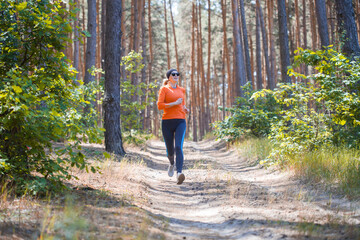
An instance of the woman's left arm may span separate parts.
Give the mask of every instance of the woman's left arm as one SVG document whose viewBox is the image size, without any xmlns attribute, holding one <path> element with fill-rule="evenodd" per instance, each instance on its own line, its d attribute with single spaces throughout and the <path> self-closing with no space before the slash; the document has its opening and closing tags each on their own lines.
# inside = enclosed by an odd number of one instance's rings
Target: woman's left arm
<svg viewBox="0 0 360 240">
<path fill-rule="evenodd" d="M 182 105 L 183 103 L 183 108 L 185 112 L 186 113 L 190 113 L 190 109 L 185 106 L 186 100 L 186 90 L 184 89 L 183 91 L 184 95 L 184 99 Z"/>
</svg>

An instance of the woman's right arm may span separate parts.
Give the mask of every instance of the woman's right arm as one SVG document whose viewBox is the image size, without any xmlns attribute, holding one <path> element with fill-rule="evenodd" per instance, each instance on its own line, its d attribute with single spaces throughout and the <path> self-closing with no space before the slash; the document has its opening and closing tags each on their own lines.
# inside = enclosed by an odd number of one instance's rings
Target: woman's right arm
<svg viewBox="0 0 360 240">
<path fill-rule="evenodd" d="M 173 106 L 182 104 L 183 99 L 181 98 L 177 99 L 175 102 L 167 103 L 165 104 L 165 108 L 168 108 L 173 107 Z"/>
<path fill-rule="evenodd" d="M 162 110 L 166 108 L 170 108 L 174 106 L 182 104 L 183 99 L 181 98 L 178 99 L 174 102 L 169 103 L 165 103 L 165 89 L 163 88 L 161 88 L 159 92 L 158 100 L 157 105 L 159 110 Z"/>
</svg>

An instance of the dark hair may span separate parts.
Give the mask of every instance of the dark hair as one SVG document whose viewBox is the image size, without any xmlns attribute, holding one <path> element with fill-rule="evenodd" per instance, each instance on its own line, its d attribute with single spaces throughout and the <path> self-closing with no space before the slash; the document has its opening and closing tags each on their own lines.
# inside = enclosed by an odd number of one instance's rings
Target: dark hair
<svg viewBox="0 0 360 240">
<path fill-rule="evenodd" d="M 166 74 L 167 78 L 168 80 L 172 72 L 176 71 L 177 72 L 178 72 L 177 69 L 172 69 L 168 70 Z"/>
</svg>

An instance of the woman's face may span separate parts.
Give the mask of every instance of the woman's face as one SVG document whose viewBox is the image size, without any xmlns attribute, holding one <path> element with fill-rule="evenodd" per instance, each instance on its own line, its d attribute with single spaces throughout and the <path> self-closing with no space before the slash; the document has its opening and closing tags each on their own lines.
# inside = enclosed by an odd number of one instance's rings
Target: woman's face
<svg viewBox="0 0 360 240">
<path fill-rule="evenodd" d="M 174 83 L 178 83 L 179 77 L 180 74 L 176 71 L 173 71 L 170 75 L 169 79 L 171 83 L 176 84 Z"/>
</svg>

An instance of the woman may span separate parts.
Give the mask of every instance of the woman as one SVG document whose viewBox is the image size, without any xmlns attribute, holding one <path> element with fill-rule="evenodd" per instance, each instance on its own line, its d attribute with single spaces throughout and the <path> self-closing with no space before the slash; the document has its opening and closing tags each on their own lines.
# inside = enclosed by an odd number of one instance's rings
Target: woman
<svg viewBox="0 0 360 240">
<path fill-rule="evenodd" d="M 159 92 L 158 100 L 157 104 L 159 109 L 164 111 L 162 119 L 162 130 L 167 152 L 167 156 L 170 162 L 168 169 L 168 174 L 171 178 L 174 174 L 174 153 L 176 155 L 177 184 L 182 184 L 185 179 L 185 176 L 182 172 L 184 156 L 183 155 L 183 144 L 186 127 L 185 115 L 190 111 L 185 105 L 185 89 L 177 85 L 178 84 L 180 73 L 175 69 L 169 69 L 166 74 L 167 78 L 164 83 Z M 175 139 L 175 150 L 174 147 L 174 137 Z"/>
</svg>

